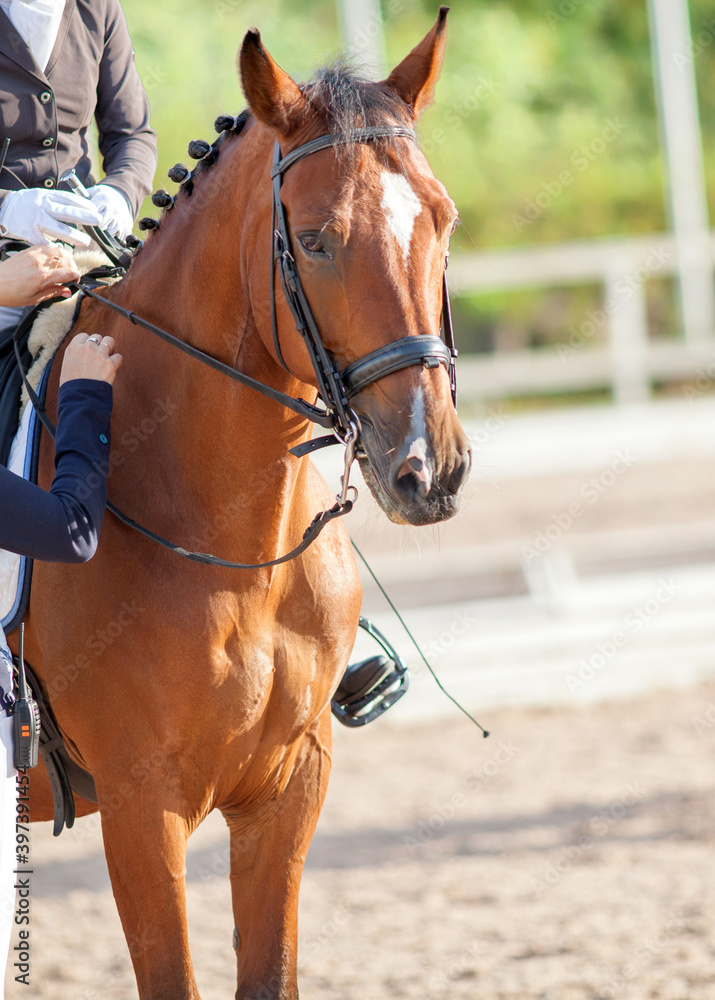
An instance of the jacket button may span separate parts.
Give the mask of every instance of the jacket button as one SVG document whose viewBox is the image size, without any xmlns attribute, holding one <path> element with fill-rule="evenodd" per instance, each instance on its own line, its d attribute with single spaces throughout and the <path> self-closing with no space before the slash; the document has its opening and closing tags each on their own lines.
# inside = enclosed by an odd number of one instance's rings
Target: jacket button
<svg viewBox="0 0 715 1000">
<path fill-rule="evenodd" d="M 52 100 L 52 93 L 48 91 L 40 93 L 40 101 L 44 104 L 46 104 Z"/>
<path fill-rule="evenodd" d="M 47 188 L 52 188 L 55 186 L 55 182 L 53 178 L 46 178 L 43 183 L 44 187 Z"/>
<path fill-rule="evenodd" d="M 54 143 L 54 142 L 53 138 L 47 137 L 49 138 L 45 138 L 42 142 L 43 147 L 51 147 Z"/>
</svg>

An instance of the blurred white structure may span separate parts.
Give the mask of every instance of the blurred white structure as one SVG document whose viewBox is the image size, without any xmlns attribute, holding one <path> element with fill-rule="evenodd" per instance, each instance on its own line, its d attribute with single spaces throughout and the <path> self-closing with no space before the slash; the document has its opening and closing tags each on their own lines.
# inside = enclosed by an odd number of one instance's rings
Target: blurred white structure
<svg viewBox="0 0 715 1000">
<path fill-rule="evenodd" d="M 683 328 L 687 339 L 694 345 L 711 344 L 715 327 L 715 293 L 709 242 L 708 213 L 694 67 L 695 60 L 693 52 L 687 0 L 648 0 L 652 45 L 667 173 L 670 219 L 676 242 Z"/>
<path fill-rule="evenodd" d="M 400 538 L 405 529 L 386 522 L 356 478 L 361 493 L 348 528 L 376 574 L 398 607 L 444 684 L 488 727 L 488 708 L 499 705 L 563 703 L 574 706 L 598 700 L 634 696 L 655 686 L 686 686 L 715 677 L 715 630 L 712 611 L 715 591 L 715 520 L 707 506 L 683 509 L 671 481 L 698 466 L 715 466 L 715 398 L 704 395 L 692 400 L 656 400 L 641 406 L 571 408 L 566 415 L 558 409 L 509 416 L 494 432 L 480 433 L 488 424 L 464 424 L 479 452 L 475 476 L 480 488 L 464 498 L 464 516 L 437 529 L 417 529 Z M 635 466 L 662 470 L 670 515 L 643 506 L 641 518 L 621 506 L 621 515 L 589 526 L 577 519 L 537 552 L 534 527 L 523 530 L 516 519 L 508 535 L 472 534 L 470 511 L 493 518 L 500 494 L 511 511 L 519 494 L 527 511 L 534 482 L 543 502 L 545 482 L 552 481 L 553 513 L 563 513 L 567 494 L 559 492 L 565 474 L 576 484 L 608 469 L 619 451 L 631 456 Z M 443 715 L 457 719 L 456 709 L 440 694 L 372 580 L 362 571 L 364 590 L 363 612 L 394 642 L 413 672 L 411 692 L 389 715 L 390 724 Z M 336 492 L 341 472 L 340 455 L 327 449 L 313 458 Z M 545 540 L 554 521 L 547 512 L 539 522 Z M 354 658 L 371 655 L 370 644 L 360 639 Z"/>
<path fill-rule="evenodd" d="M 380 0 L 338 0 L 338 12 L 342 38 L 349 58 L 354 65 L 363 70 L 368 76 L 379 79 L 386 75 L 386 57 Z"/>
<path fill-rule="evenodd" d="M 587 317 L 562 349 L 497 353 L 464 357 L 460 365 L 460 392 L 464 398 L 493 398 L 511 394 L 579 390 L 611 385 L 616 403 L 636 403 L 649 399 L 652 381 L 694 377 L 715 368 L 715 288 L 713 284 L 713 254 L 715 240 L 709 229 L 691 35 L 687 0 L 647 0 L 668 188 L 669 219 L 673 232 L 632 238 L 602 239 L 453 256 L 449 272 L 451 288 L 463 293 L 595 283 L 603 285 L 604 308 Z M 338 7 L 344 40 L 350 53 L 380 73 L 385 69 L 384 42 L 379 0 L 339 0 Z M 677 275 L 683 339 L 652 343 L 648 336 L 645 288 L 648 278 Z M 609 349 L 593 348 L 589 342 L 601 328 L 609 335 Z"/>
<path fill-rule="evenodd" d="M 604 290 L 603 306 L 588 313 L 578 328 L 569 332 L 563 343 L 556 348 L 461 356 L 459 364 L 459 385 L 461 398 L 496 398 L 511 395 L 595 389 L 609 384 L 618 403 L 642 402 L 649 397 L 651 382 L 700 376 L 711 380 L 715 374 L 715 340 L 709 337 L 654 341 L 648 339 L 645 293 L 647 279 L 679 274 L 680 259 L 674 235 L 663 233 L 644 236 L 576 241 L 558 244 L 453 255 L 448 272 L 452 291 L 466 293 L 600 283 Z M 703 258 L 712 276 L 715 235 L 709 238 Z M 592 346 L 602 331 L 609 334 L 609 348 Z"/>
</svg>

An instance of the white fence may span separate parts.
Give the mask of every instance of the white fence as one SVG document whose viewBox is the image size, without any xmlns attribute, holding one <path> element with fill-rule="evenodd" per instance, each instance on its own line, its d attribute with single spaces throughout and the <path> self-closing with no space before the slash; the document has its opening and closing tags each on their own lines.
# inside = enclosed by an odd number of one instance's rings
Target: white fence
<svg viewBox="0 0 715 1000">
<path fill-rule="evenodd" d="M 566 332 L 564 341 L 555 348 L 465 356 L 460 359 L 460 393 L 466 398 L 495 398 L 511 394 L 571 391 L 610 386 L 616 402 L 636 402 L 648 399 L 653 381 L 715 376 L 715 336 L 699 335 L 669 340 L 651 340 L 648 335 L 645 292 L 647 279 L 680 274 L 679 259 L 673 235 L 664 233 L 638 237 L 566 242 L 561 244 L 455 255 L 449 263 L 449 287 L 456 293 L 472 293 L 596 283 L 603 285 L 603 305 L 586 316 L 579 328 Z M 705 251 L 712 274 L 715 238 L 713 234 Z M 602 331 L 608 334 L 608 348 L 593 346 Z"/>
</svg>

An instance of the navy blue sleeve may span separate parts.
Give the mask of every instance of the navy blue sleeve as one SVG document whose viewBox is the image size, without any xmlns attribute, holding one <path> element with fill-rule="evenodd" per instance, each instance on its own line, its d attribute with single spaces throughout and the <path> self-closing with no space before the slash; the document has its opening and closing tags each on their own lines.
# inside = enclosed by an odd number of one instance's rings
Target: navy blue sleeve
<svg viewBox="0 0 715 1000">
<path fill-rule="evenodd" d="M 56 562 L 84 562 L 91 558 L 96 550 L 106 499 L 106 476 L 109 470 L 110 433 L 109 429 L 112 404 L 112 388 L 107 382 L 78 378 L 65 383 L 59 389 L 55 464 L 56 473 L 49 493 L 0 467 L 0 548 L 33 558 Z"/>
</svg>

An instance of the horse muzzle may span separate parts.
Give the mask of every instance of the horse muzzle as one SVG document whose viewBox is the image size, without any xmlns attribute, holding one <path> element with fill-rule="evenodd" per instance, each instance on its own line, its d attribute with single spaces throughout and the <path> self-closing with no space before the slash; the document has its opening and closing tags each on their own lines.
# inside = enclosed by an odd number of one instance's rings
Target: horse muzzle
<svg viewBox="0 0 715 1000">
<path fill-rule="evenodd" d="M 412 441 L 409 446 L 387 449 L 381 446 L 380 437 L 368 421 L 363 419 L 362 452 L 359 456 L 360 465 L 363 476 L 381 509 L 395 523 L 421 526 L 447 521 L 459 511 L 461 490 L 468 477 L 471 466 L 471 451 L 465 442 L 463 448 L 456 442 L 440 462 L 425 441 Z"/>
</svg>

